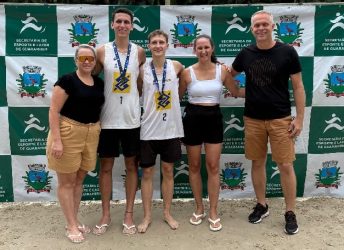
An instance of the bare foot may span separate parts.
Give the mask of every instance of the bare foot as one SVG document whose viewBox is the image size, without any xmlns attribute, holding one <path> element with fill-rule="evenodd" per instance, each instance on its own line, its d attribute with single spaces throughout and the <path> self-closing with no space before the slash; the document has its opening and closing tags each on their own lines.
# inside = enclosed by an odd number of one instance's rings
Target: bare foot
<svg viewBox="0 0 344 250">
<path fill-rule="evenodd" d="M 165 215 L 164 217 L 164 221 L 169 225 L 172 230 L 176 230 L 179 226 L 179 223 L 170 215 Z"/>
<path fill-rule="evenodd" d="M 149 219 L 143 219 L 143 221 L 139 224 L 137 228 L 138 228 L 138 232 L 140 233 L 144 233 L 146 232 L 148 228 L 151 223 L 151 220 Z"/>
</svg>

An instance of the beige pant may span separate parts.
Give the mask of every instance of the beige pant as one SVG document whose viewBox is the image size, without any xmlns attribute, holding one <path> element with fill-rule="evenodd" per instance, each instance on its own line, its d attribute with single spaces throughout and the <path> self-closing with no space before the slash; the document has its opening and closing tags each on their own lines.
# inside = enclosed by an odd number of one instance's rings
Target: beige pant
<svg viewBox="0 0 344 250">
<path fill-rule="evenodd" d="M 252 160 L 256 160 L 261 159 L 265 157 L 267 153 L 267 144 L 269 139 L 271 147 L 272 155 L 272 160 L 278 163 L 292 163 L 295 159 L 294 139 L 290 138 L 288 130 L 290 124 L 292 120 L 291 116 L 285 117 L 280 119 L 266 120 L 262 120 L 254 119 L 244 116 L 245 130 L 245 155 L 247 159 Z"/>
<path fill-rule="evenodd" d="M 48 134 L 46 151 L 48 160 L 48 167 L 53 170 L 60 173 L 73 173 L 81 169 L 87 171 L 91 171 L 95 169 L 97 156 L 97 148 L 99 140 L 100 126 L 99 122 L 95 123 L 85 124 L 78 122 L 63 116 L 60 117 L 60 134 L 63 146 L 63 154 L 61 158 L 57 159 L 51 155 L 52 138 L 50 130 Z"/>
</svg>

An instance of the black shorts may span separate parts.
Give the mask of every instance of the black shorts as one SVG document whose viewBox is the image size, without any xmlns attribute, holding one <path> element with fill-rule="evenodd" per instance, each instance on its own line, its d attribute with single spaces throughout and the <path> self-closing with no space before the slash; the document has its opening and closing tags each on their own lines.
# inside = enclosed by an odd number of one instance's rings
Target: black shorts
<svg viewBox="0 0 344 250">
<path fill-rule="evenodd" d="M 145 168 L 150 167 L 155 165 L 157 154 L 160 154 L 160 159 L 165 162 L 169 163 L 173 163 L 177 161 L 181 158 L 181 146 L 179 138 L 172 138 L 174 139 L 158 140 L 151 140 L 147 141 L 141 140 L 140 153 L 140 167 Z"/>
<path fill-rule="evenodd" d="M 140 145 L 140 128 L 135 128 L 133 129 L 102 129 L 100 133 L 99 143 L 98 148 L 98 154 L 100 158 L 107 158 L 118 157 L 120 154 L 120 145 L 122 150 L 122 154 L 126 157 L 138 156 Z"/>
<path fill-rule="evenodd" d="M 184 133 L 184 137 L 182 140 L 183 143 L 191 146 L 200 145 L 203 143 L 223 143 L 223 123 L 222 114 L 219 105 L 213 106 L 204 106 L 196 105 L 188 103 L 184 111 L 183 118 Z"/>
</svg>

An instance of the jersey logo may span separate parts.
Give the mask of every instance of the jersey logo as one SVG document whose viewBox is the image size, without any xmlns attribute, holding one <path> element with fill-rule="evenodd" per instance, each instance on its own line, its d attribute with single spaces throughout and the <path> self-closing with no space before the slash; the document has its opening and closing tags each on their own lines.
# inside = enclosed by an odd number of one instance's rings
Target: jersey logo
<svg viewBox="0 0 344 250">
<path fill-rule="evenodd" d="M 171 101 L 172 103 L 171 96 L 171 92 L 169 89 L 168 91 L 164 91 L 162 95 L 160 92 L 156 91 L 154 95 L 155 97 L 156 111 L 161 111 L 171 109 Z"/>
</svg>

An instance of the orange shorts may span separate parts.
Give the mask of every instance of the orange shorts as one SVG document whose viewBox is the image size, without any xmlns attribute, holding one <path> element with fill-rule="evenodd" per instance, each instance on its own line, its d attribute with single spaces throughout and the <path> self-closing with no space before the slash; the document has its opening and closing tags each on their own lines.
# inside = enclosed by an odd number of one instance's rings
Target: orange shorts
<svg viewBox="0 0 344 250">
<path fill-rule="evenodd" d="M 256 160 L 264 158 L 266 156 L 268 148 L 267 145 L 269 139 L 271 148 L 272 156 L 272 160 L 278 163 L 292 163 L 295 159 L 295 154 L 294 141 L 292 137 L 290 139 L 288 129 L 292 119 L 291 115 L 283 118 L 268 120 L 262 120 L 254 119 L 244 116 L 245 130 L 245 155 L 247 159 L 252 160 Z"/>
<path fill-rule="evenodd" d="M 46 151 L 48 162 L 48 167 L 53 170 L 60 173 L 73 173 L 81 169 L 88 171 L 92 171 L 96 168 L 97 152 L 97 148 L 99 140 L 100 128 L 100 122 L 95 123 L 85 124 L 78 122 L 63 116 L 60 116 L 60 133 L 63 146 L 63 154 L 61 158 L 57 159 L 51 155 L 52 138 L 50 130 L 48 134 Z"/>
</svg>

